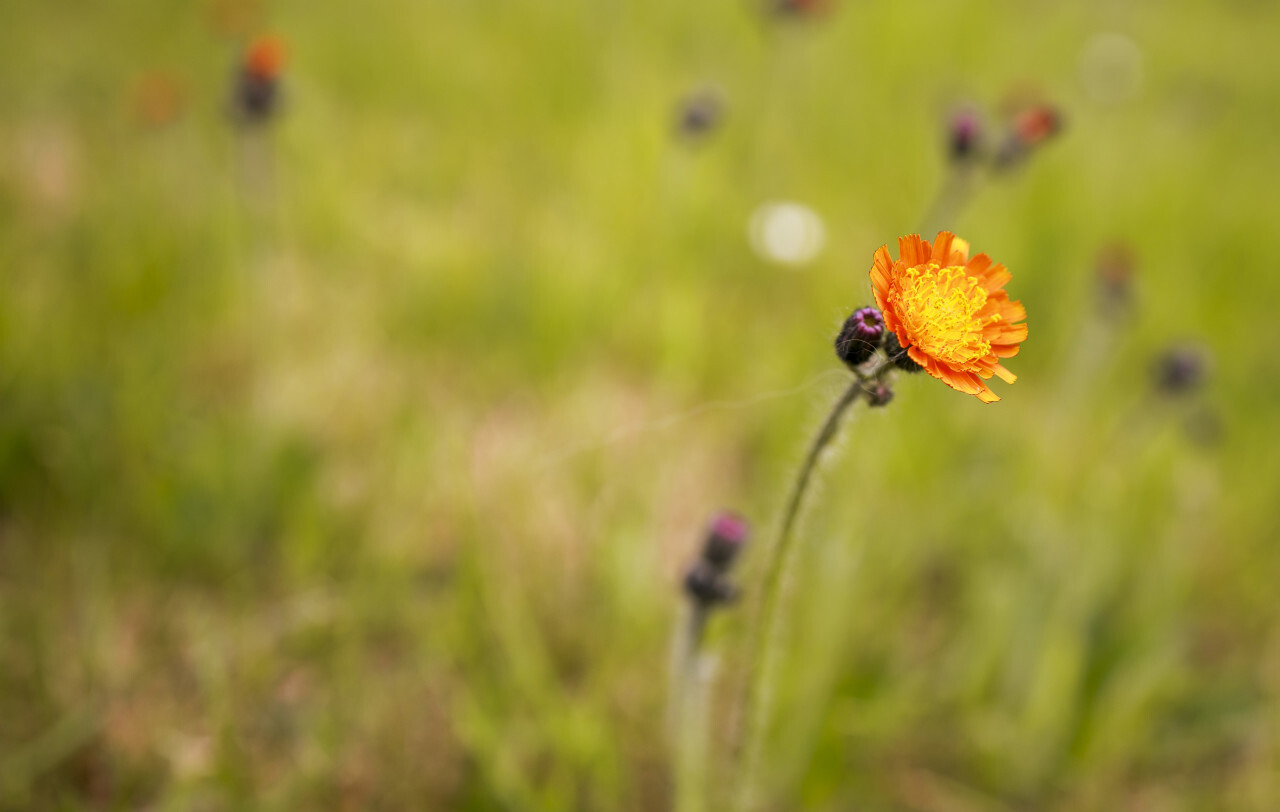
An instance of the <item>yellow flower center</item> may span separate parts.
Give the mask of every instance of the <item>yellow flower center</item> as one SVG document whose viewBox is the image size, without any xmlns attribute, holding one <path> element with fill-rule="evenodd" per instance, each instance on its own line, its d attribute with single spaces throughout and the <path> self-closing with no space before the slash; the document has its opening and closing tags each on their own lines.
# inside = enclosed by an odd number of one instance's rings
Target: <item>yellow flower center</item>
<svg viewBox="0 0 1280 812">
<path fill-rule="evenodd" d="M 990 354 L 990 344 L 982 338 L 984 319 L 977 315 L 987 301 L 987 293 L 976 278 L 969 276 L 963 266 L 941 267 L 933 262 L 908 268 L 898 277 L 896 286 L 888 295 L 903 324 L 906 341 L 928 355 L 953 366 L 962 366 Z M 986 319 L 985 323 L 997 322 L 1001 317 L 997 314 Z"/>
</svg>

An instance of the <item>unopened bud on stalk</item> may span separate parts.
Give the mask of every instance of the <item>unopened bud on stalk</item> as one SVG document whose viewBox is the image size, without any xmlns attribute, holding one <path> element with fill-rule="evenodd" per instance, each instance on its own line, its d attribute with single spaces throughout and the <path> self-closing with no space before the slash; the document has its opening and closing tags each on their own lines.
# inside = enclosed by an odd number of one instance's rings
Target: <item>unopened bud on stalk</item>
<svg viewBox="0 0 1280 812">
<path fill-rule="evenodd" d="M 873 307 L 865 307 L 856 311 L 847 319 L 835 341 L 835 348 L 838 357 L 851 368 L 856 367 L 869 359 L 880 345 L 885 331 L 883 318 L 879 310 Z"/>
<path fill-rule="evenodd" d="M 921 372 L 924 368 L 913 360 L 902 346 L 896 334 L 890 332 L 884 339 L 884 349 L 887 359 L 896 367 L 907 372 Z"/>
<path fill-rule="evenodd" d="M 676 129 L 679 134 L 690 139 L 695 139 L 708 134 L 715 130 L 724 117 L 725 105 L 723 95 L 717 88 L 707 87 L 699 89 L 682 100 L 677 111 Z"/>
<path fill-rule="evenodd" d="M 732 564 L 748 539 L 750 531 L 747 521 L 736 514 L 726 512 L 717 515 L 709 526 L 702 553 L 702 559 L 721 570 L 727 570 Z"/>
<path fill-rule="evenodd" d="M 995 157 L 995 169 L 1008 169 L 1021 162 L 1035 149 L 1059 133 L 1063 127 L 1063 116 L 1058 109 L 1047 104 L 1037 104 L 1022 110 L 1014 116 L 1008 132 Z"/>
<path fill-rule="evenodd" d="M 684 585 L 686 593 L 693 599 L 707 608 L 734 600 L 737 596 L 737 589 L 732 582 L 704 562 L 699 561 L 686 575 Z"/>
<path fill-rule="evenodd" d="M 284 64 L 285 52 L 283 43 L 275 37 L 262 37 L 252 43 L 245 53 L 237 70 L 232 99 L 232 112 L 236 119 L 245 124 L 262 124 L 271 119 L 278 110 L 281 101 L 280 78 Z"/>
<path fill-rule="evenodd" d="M 882 407 L 888 404 L 893 398 L 894 394 L 887 384 L 881 381 L 875 381 L 869 388 L 865 390 L 868 404 L 871 407 Z"/>
<path fill-rule="evenodd" d="M 1207 377 L 1208 367 L 1207 353 L 1202 347 L 1194 345 L 1173 346 L 1158 358 L 1155 367 L 1156 388 L 1164 394 L 1173 396 L 1185 394 L 1199 387 Z"/>
<path fill-rule="evenodd" d="M 767 7 L 772 9 L 773 13 L 779 16 L 800 17 L 813 17 L 828 11 L 835 0 L 768 0 Z"/>
<path fill-rule="evenodd" d="M 749 538 L 750 528 L 746 520 L 736 514 L 725 512 L 715 516 L 709 525 L 699 558 L 689 569 L 684 580 L 684 589 L 691 598 L 706 609 L 733 600 L 737 594 L 737 589 L 728 577 L 728 573 Z"/>
<path fill-rule="evenodd" d="M 1024 110 L 1014 118 L 1014 131 L 1023 144 L 1029 147 L 1036 146 L 1060 132 L 1063 126 L 1063 117 L 1059 110 L 1047 104 L 1039 104 Z"/>
<path fill-rule="evenodd" d="M 951 161 L 958 164 L 968 163 L 976 157 L 981 145 L 982 133 L 981 122 L 977 113 L 969 109 L 961 109 L 952 116 L 949 125 L 948 144 Z"/>
</svg>

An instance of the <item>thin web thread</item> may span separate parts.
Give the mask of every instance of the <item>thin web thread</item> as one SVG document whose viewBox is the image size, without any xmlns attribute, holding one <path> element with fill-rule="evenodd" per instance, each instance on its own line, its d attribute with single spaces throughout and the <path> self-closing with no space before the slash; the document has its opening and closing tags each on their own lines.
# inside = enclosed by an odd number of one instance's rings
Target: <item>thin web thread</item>
<svg viewBox="0 0 1280 812">
<path fill-rule="evenodd" d="M 540 473 L 563 463 L 577 456 L 610 447 L 637 436 L 664 431 L 678 424 L 710 412 L 747 409 L 765 402 L 794 396 L 808 391 L 824 380 L 836 376 L 843 376 L 842 370 L 829 369 L 814 376 L 802 384 L 783 390 L 777 390 L 739 399 L 709 401 L 682 412 L 616 429 L 600 439 L 585 443 L 562 452 L 544 458 L 533 467 Z"/>
</svg>

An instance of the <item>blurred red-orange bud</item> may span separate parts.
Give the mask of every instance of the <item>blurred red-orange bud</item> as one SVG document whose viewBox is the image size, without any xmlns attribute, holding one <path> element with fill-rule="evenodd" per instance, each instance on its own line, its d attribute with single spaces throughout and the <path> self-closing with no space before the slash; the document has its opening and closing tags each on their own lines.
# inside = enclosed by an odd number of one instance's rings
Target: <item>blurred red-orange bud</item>
<svg viewBox="0 0 1280 812">
<path fill-rule="evenodd" d="M 282 40 L 274 36 L 263 36 L 252 42 L 245 54 L 244 65 L 245 72 L 257 80 L 273 80 L 279 77 L 285 61 L 285 48 Z"/>
<path fill-rule="evenodd" d="M 1020 139 L 1025 146 L 1032 146 L 1056 134 L 1062 126 L 1061 116 L 1056 109 L 1048 105 L 1038 105 L 1021 112 L 1015 118 L 1014 127 Z"/>
</svg>

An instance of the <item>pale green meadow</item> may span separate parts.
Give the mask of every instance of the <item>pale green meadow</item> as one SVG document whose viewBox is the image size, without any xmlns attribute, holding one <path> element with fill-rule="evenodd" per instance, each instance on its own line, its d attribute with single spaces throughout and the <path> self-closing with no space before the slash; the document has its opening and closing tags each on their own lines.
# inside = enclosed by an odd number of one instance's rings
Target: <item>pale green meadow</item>
<svg viewBox="0 0 1280 812">
<path fill-rule="evenodd" d="M 1027 306 L 1029 336 L 991 406 L 924 375 L 898 376 L 888 407 L 852 410 L 798 527 L 799 558 L 782 606 L 785 650 L 758 780 L 767 809 L 1010 812 L 1028 810 L 1274 810 L 1280 808 L 1280 278 L 1275 181 L 1280 175 L 1280 7 L 1266 2 L 832 2 L 826 14 L 773 18 L 754 2 L 393 0 L 364 4 L 139 1 L 130 4 L 10 3 L 0 21 L 0 810 L 668 810 L 679 795 L 668 721 L 670 647 L 686 603 L 680 583 L 716 511 L 741 512 L 755 529 L 735 578 L 741 598 L 710 619 L 709 809 L 721 809 L 736 785 L 737 701 L 768 548 L 806 445 L 849 378 L 831 343 L 852 310 L 873 303 L 868 275 L 874 250 L 918 229 L 948 170 L 947 117 L 968 104 L 997 141 L 1008 100 L 1036 99 L 1059 109 L 1065 126 L 1012 170 L 982 179 L 945 225 L 1012 270 L 1008 291 Z M 279 114 L 261 127 L 236 127 L 227 106 L 246 39 L 269 32 L 285 43 Z M 824 239 L 812 259 L 788 266 L 754 250 L 747 224 L 766 201 L 798 201 L 820 217 Z M 1174 346 L 1204 360 L 1203 379 L 1175 394 L 1157 391 L 1157 359 Z M 722 118 L 699 137 L 675 132 L 679 101 L 700 90 L 723 102 Z M 1132 284 L 1129 302 L 1104 301 L 1099 265 Z"/>
</svg>

